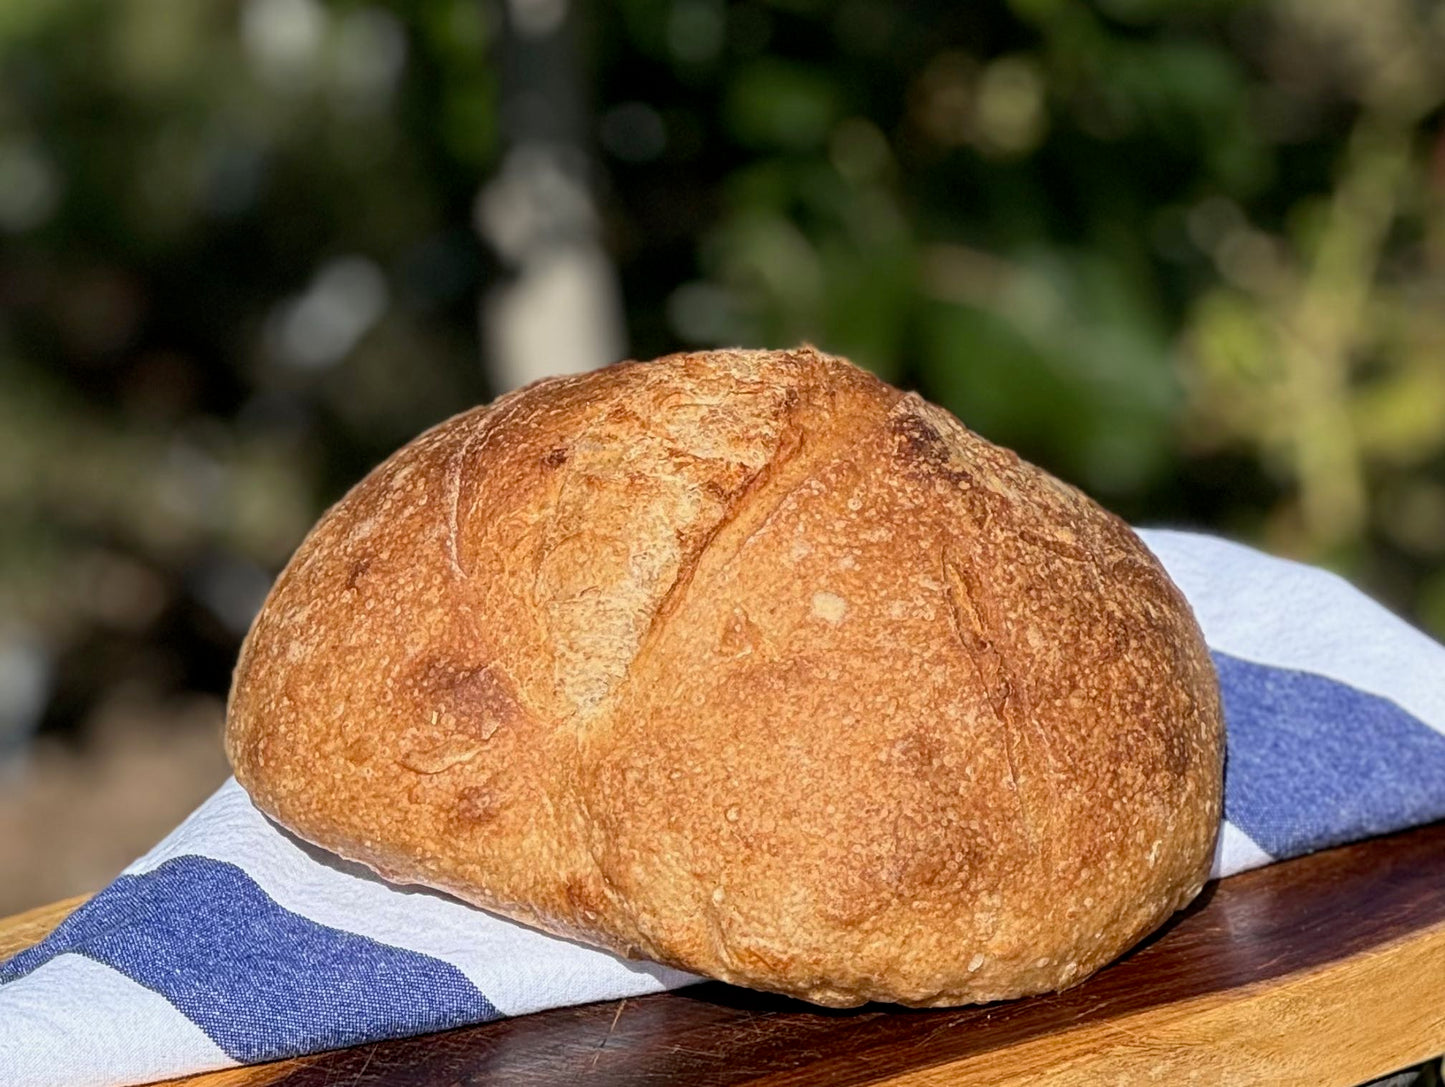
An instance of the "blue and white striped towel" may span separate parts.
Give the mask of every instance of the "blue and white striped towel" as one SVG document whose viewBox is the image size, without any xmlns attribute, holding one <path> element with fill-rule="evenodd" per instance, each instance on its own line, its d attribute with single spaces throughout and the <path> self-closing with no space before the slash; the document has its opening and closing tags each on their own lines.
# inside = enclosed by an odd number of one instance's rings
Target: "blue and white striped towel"
<svg viewBox="0 0 1445 1087">
<path fill-rule="evenodd" d="M 11 1087 L 118 1085 L 299 1054 L 573 1004 L 653 992 L 697 979 L 659 966 L 632 963 L 515 925 L 431 892 L 399 888 L 297 841 L 262 817 L 232 780 L 156 848 L 37 946 L 0 965 L 0 1082 Z M 1219 668 L 1228 728 L 1226 815 L 1214 872 L 1225 876 L 1283 858 L 1445 817 L 1445 649 L 1329 574 L 1205 536 L 1157 530 L 1142 534 L 1193 605 Z"/>
</svg>

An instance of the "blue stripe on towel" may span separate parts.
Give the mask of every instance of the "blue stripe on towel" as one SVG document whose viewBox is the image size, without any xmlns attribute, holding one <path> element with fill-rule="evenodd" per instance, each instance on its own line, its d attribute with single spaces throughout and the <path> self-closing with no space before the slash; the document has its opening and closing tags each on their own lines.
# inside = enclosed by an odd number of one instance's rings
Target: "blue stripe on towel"
<svg viewBox="0 0 1445 1087">
<path fill-rule="evenodd" d="M 1258 664 L 1215 651 L 1213 656 L 1220 680 L 1227 730 L 1225 815 L 1278 860 L 1445 817 L 1445 736 L 1389 700 L 1318 674 Z"/>
<path fill-rule="evenodd" d="M 497 1010 L 458 969 L 439 959 L 322 925 L 279 907 L 239 866 L 186 854 L 142 875 L 121 877 L 69 917 L 45 941 L 0 965 L 0 985 L 30 972 L 58 954 L 71 952 L 89 956 L 162 995 L 238 1062 L 251 1063 L 391 1037 L 399 1037 L 497 1018 Z"/>
</svg>

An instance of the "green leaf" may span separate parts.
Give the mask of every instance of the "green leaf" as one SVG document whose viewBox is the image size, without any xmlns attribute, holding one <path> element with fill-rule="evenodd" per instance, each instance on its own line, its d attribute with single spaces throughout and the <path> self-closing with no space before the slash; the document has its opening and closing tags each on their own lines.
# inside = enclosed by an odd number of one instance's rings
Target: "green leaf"
<svg viewBox="0 0 1445 1087">
<path fill-rule="evenodd" d="M 770 58 L 749 63 L 734 76 L 727 89 L 723 105 L 723 116 L 728 129 L 740 143 L 759 148 L 778 148 L 797 151 L 821 147 L 839 113 L 838 90 L 826 73 L 802 64 Z"/>
</svg>

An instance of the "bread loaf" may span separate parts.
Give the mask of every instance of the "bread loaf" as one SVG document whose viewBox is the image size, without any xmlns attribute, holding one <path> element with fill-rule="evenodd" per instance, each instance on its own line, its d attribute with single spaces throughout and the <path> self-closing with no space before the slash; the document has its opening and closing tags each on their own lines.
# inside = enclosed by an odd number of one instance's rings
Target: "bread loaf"
<svg viewBox="0 0 1445 1087">
<path fill-rule="evenodd" d="M 1128 526 L 1075 490 L 969 431 L 948 413 L 825 354 L 806 349 L 691 353 L 541 382 L 440 424 L 391 456 L 323 517 L 281 575 L 244 643 L 229 704 L 226 745 L 238 779 L 263 811 L 300 836 L 396 881 L 423 884 L 545 931 L 740 984 L 842 1007 L 874 999 L 929 1006 L 995 1000 L 1070 986 L 1121 953 L 1199 892 L 1209 866 L 1221 805 L 1222 723 L 1213 667 L 1187 604 Z"/>
</svg>

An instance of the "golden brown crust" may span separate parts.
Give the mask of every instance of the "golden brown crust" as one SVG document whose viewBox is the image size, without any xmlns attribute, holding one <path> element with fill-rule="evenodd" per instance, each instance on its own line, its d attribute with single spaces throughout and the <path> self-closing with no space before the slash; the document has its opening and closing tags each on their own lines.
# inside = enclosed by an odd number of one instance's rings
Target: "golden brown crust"
<svg viewBox="0 0 1445 1087">
<path fill-rule="evenodd" d="M 434 427 L 369 475 L 318 524 L 282 575 L 244 645 L 229 705 L 227 745 L 238 778 L 262 809 L 302 836 L 398 880 L 423 883 L 546 930 L 735 982 L 841 1006 L 873 999 L 931 1006 L 1011 997 L 1071 985 L 1117 955 L 1195 895 L 1206 876 L 1221 807 L 1222 725 L 1212 665 L 1187 604 L 1131 530 L 1076 491 L 970 432 L 945 412 L 807 347 L 792 352 L 700 352 L 543 382 Z"/>
</svg>

